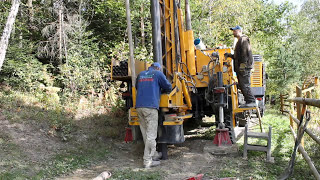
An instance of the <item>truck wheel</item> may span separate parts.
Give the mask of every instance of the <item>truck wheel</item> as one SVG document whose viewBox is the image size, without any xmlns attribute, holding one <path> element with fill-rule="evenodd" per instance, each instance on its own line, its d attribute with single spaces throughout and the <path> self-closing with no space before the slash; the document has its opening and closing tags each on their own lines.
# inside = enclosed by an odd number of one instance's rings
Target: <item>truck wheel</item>
<svg viewBox="0 0 320 180">
<path fill-rule="evenodd" d="M 227 111 L 224 115 L 225 115 L 224 119 L 226 127 L 227 128 L 229 129 L 229 135 L 232 143 L 235 144 L 236 142 L 235 134 L 233 124 L 232 111 L 227 112 L 229 111 Z"/>
</svg>

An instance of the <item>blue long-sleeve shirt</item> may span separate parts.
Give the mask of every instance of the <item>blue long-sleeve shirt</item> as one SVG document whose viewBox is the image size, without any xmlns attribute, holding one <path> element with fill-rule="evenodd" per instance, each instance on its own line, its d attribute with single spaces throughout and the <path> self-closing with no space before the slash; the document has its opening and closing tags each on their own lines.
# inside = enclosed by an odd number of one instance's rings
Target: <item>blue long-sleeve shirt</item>
<svg viewBox="0 0 320 180">
<path fill-rule="evenodd" d="M 136 99 L 136 108 L 152 108 L 159 109 L 161 90 L 162 89 L 165 91 L 171 91 L 172 87 L 170 83 L 166 78 L 164 74 L 160 71 L 156 70 L 149 66 L 149 70 L 143 71 L 138 75 L 136 83 L 137 94 Z"/>
</svg>

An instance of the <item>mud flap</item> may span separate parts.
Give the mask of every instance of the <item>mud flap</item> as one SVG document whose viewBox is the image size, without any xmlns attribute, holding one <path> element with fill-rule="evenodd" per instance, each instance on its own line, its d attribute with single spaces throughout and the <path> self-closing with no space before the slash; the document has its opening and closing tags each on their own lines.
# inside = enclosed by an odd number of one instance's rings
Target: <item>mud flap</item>
<svg viewBox="0 0 320 180">
<path fill-rule="evenodd" d="M 164 126 L 162 124 L 159 128 L 158 133 L 158 138 L 159 136 L 158 143 L 163 143 L 172 144 L 181 143 L 185 141 L 184 134 L 183 125 L 168 125 Z"/>
</svg>

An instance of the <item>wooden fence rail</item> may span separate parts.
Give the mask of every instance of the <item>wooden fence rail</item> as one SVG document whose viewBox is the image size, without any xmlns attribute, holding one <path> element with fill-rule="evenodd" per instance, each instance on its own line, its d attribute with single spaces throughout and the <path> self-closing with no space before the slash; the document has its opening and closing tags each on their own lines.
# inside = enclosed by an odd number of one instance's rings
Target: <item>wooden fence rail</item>
<svg viewBox="0 0 320 180">
<path fill-rule="evenodd" d="M 295 132 L 295 125 L 293 124 L 296 124 L 298 130 L 302 124 L 299 119 L 301 118 L 302 112 L 302 106 L 304 105 L 316 107 L 320 108 L 320 99 L 313 99 L 312 97 L 312 93 L 318 86 L 318 77 L 312 79 L 312 81 L 305 81 L 301 89 L 299 86 L 296 86 L 296 91 L 295 93 L 296 97 L 290 99 L 288 94 L 280 94 L 280 110 L 283 114 L 285 113 L 289 115 L 290 119 L 290 128 L 292 133 L 295 140 L 297 139 L 297 136 Z M 306 151 L 305 152 L 304 145 L 304 141 L 302 137 L 301 143 L 298 147 L 298 150 L 302 155 L 304 159 L 307 163 L 310 169 L 314 176 L 317 180 L 320 180 L 320 175 L 314 164 Z M 315 134 L 310 131 L 311 130 L 307 128 L 303 131 L 305 132 L 318 144 L 320 145 L 320 140 Z M 299 131 L 297 131 L 298 133 L 299 135 Z"/>
</svg>

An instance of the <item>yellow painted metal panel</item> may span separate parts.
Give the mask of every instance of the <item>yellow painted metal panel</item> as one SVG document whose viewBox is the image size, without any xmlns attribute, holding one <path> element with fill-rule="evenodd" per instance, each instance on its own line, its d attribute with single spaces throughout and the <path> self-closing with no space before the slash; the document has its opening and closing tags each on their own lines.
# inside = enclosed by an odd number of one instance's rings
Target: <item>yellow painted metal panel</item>
<svg viewBox="0 0 320 180">
<path fill-rule="evenodd" d="M 137 106 L 136 105 L 136 88 L 134 87 L 132 87 L 132 93 L 133 107 Z"/>
<path fill-rule="evenodd" d="M 129 125 L 140 125 L 140 123 L 136 121 L 129 121 Z"/>
<path fill-rule="evenodd" d="M 165 121 L 164 120 L 163 125 L 182 125 L 183 123 L 183 121 Z"/>
<path fill-rule="evenodd" d="M 170 107 L 169 100 L 169 95 L 167 94 L 162 94 L 160 98 L 160 105 L 158 106 L 163 107 Z"/>
<path fill-rule="evenodd" d="M 185 100 L 186 100 L 187 106 L 190 108 L 188 109 L 192 109 L 192 106 L 191 99 L 190 95 L 188 91 L 184 80 L 182 80 L 182 88 Z"/>
<path fill-rule="evenodd" d="M 184 33 L 185 39 L 185 45 L 187 56 L 187 65 L 191 75 L 195 75 L 197 70 L 196 69 L 195 55 L 194 40 L 193 31 L 191 30 L 189 30 Z"/>
<path fill-rule="evenodd" d="M 166 61 L 167 75 L 172 75 L 173 71 L 172 70 L 172 39 L 170 30 L 171 28 L 171 19 L 170 6 L 172 6 L 172 0 L 165 0 L 165 8 L 164 12 L 165 16 L 165 30 L 166 40 L 166 44 L 165 44 L 167 52 L 166 51 L 166 56 L 167 60 Z"/>
<path fill-rule="evenodd" d="M 129 110 L 129 125 L 139 125 L 139 120 L 137 112 L 135 108 L 133 107 L 132 106 Z"/>
<path fill-rule="evenodd" d="M 202 53 L 200 50 L 196 50 L 196 68 L 198 73 L 202 71 L 203 67 L 203 66 L 207 66 L 210 61 L 210 58 Z M 212 51 L 207 51 L 205 52 L 211 53 L 215 50 L 210 50 Z"/>
<path fill-rule="evenodd" d="M 238 113 L 250 110 L 253 110 L 257 108 L 255 107 L 249 107 L 247 108 L 238 108 L 234 109 L 234 113 Z"/>
<path fill-rule="evenodd" d="M 170 8 L 169 6 L 170 10 L 169 12 L 170 16 L 170 23 L 171 27 L 170 25 L 171 30 L 170 28 L 171 37 L 170 39 L 172 43 L 171 42 L 172 50 L 171 52 L 172 56 L 172 60 L 171 60 L 173 72 L 175 72 L 177 70 L 176 66 L 177 66 L 175 59 L 176 59 L 176 55 L 175 48 L 176 50 L 175 33 L 174 28 L 176 21 L 175 23 L 174 12 L 174 1 L 176 0 L 170 0 Z"/>
<path fill-rule="evenodd" d="M 254 62 L 254 70 L 252 74 L 251 75 L 251 87 L 262 87 L 263 85 L 263 69 L 262 71 L 263 63 L 261 62 L 256 62 L 258 61 Z"/>
<path fill-rule="evenodd" d="M 184 32 L 183 27 L 184 29 L 183 24 L 183 16 L 182 9 L 178 9 L 178 21 L 179 29 L 180 41 L 181 57 L 182 63 L 187 64 L 186 60 L 185 45 Z M 184 68 L 184 72 L 187 72 L 186 66 L 181 66 Z M 179 68 L 181 67 L 180 65 Z"/>
</svg>

